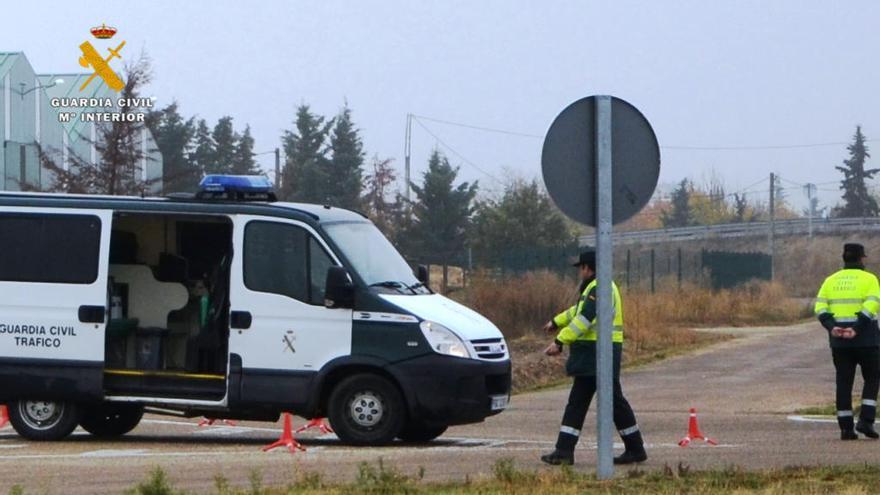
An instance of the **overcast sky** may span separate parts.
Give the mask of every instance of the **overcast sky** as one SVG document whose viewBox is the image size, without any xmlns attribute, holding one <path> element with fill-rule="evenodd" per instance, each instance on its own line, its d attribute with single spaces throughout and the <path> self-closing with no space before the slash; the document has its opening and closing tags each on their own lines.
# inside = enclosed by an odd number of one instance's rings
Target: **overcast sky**
<svg viewBox="0 0 880 495">
<path fill-rule="evenodd" d="M 89 27 L 104 22 L 119 29 L 116 40 L 127 40 L 123 55 L 132 58 L 142 47 L 154 60 L 155 80 L 149 91 L 161 106 L 177 99 L 183 113 L 214 121 L 222 115 L 232 115 L 239 129 L 250 123 L 258 152 L 276 148 L 283 130 L 291 127 L 296 105 L 305 101 L 318 113 L 334 115 L 347 99 L 363 135 L 367 153 L 393 158 L 402 172 L 406 113 L 541 136 L 559 111 L 573 100 L 592 94 L 610 94 L 626 99 L 640 109 L 652 123 L 662 148 L 661 183 L 671 184 L 686 177 L 702 182 L 714 173 L 726 183 L 728 193 L 743 189 L 775 172 L 782 176 L 792 202 L 805 203 L 797 184 L 818 182 L 823 206 L 838 202 L 836 166 L 846 157 L 845 144 L 777 149 L 689 150 L 678 147 L 726 148 L 770 147 L 848 142 L 859 123 L 869 139 L 880 138 L 880 65 L 876 59 L 880 39 L 880 1 L 639 1 L 449 1 L 181 2 L 18 1 L 3 7 L 0 51 L 24 51 L 37 72 L 78 72 L 79 43 L 91 38 Z M 445 150 L 465 180 L 478 180 L 485 190 L 497 190 L 508 176 L 539 177 L 542 138 L 482 132 L 422 119 L 413 128 L 413 169 L 418 179 L 434 146 Z M 767 181 L 754 187 L 766 199 Z M 259 162 L 269 168 L 272 155 L 262 155 Z M 868 164 L 880 166 L 880 154 Z"/>
</svg>

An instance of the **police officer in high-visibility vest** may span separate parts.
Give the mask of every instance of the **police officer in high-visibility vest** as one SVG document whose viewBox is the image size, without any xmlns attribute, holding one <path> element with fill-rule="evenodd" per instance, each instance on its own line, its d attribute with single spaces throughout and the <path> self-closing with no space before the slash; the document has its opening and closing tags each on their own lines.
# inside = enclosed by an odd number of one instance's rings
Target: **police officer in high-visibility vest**
<svg viewBox="0 0 880 495">
<path fill-rule="evenodd" d="M 590 402 L 597 389 L 596 372 L 597 308 L 597 295 L 595 275 L 595 251 L 588 251 L 580 254 L 578 262 L 574 264 L 578 269 L 582 280 L 576 304 L 558 315 L 543 327 L 546 332 L 558 332 L 555 340 L 544 352 L 549 356 L 559 355 L 564 345 L 571 347 L 566 367 L 567 374 L 574 379 L 554 451 L 541 457 L 542 461 L 551 464 L 574 464 L 574 453 Z M 633 410 L 623 395 L 619 378 L 623 337 L 623 310 L 617 286 L 612 282 L 614 316 L 613 321 L 613 420 L 625 446 L 623 454 L 614 458 L 614 464 L 627 464 L 645 461 L 647 457 L 642 438 Z"/>
<path fill-rule="evenodd" d="M 856 440 L 858 432 L 874 440 L 879 437 L 873 426 L 875 420 L 878 389 L 880 382 L 880 335 L 877 324 L 877 315 L 880 308 L 880 287 L 876 276 L 866 271 L 864 266 L 865 250 L 861 244 L 845 244 L 843 254 L 844 268 L 828 277 L 821 286 L 816 299 L 815 312 L 822 325 L 828 330 L 831 350 L 836 373 L 836 400 L 837 418 L 841 431 L 841 440 Z M 851 395 L 857 366 L 861 368 L 864 384 L 861 397 L 861 410 L 858 422 L 854 425 Z"/>
</svg>

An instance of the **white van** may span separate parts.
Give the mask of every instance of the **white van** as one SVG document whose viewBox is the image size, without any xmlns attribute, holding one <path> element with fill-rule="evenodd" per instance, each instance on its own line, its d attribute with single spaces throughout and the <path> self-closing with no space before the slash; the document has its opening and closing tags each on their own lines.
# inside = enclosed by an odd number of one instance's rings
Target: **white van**
<svg viewBox="0 0 880 495">
<path fill-rule="evenodd" d="M 511 364 L 506 343 L 499 329 L 481 315 L 428 289 L 424 266 L 416 274 L 370 220 L 352 211 L 325 206 L 276 202 L 265 179 L 234 176 L 208 176 L 197 196 L 149 199 L 0 192 L 0 404 L 9 404 L 10 420 L 17 433 L 32 440 L 59 440 L 79 426 L 97 436 L 120 436 L 135 428 L 145 411 L 179 416 L 275 421 L 285 410 L 307 418 L 328 417 L 339 438 L 346 443 L 376 445 L 394 440 L 427 441 L 439 436 L 451 425 L 479 422 L 504 410 L 509 401 Z"/>
</svg>

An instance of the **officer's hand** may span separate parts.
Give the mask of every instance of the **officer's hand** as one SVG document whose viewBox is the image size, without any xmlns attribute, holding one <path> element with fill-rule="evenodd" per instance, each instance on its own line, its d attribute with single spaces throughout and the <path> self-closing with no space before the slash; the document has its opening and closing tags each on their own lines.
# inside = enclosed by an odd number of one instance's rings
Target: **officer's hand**
<svg viewBox="0 0 880 495">
<path fill-rule="evenodd" d="M 841 337 L 845 339 L 851 339 L 855 337 L 856 335 L 856 331 L 851 328 L 844 328 Z"/>
<path fill-rule="evenodd" d="M 555 356 L 561 354 L 562 350 L 560 346 L 559 346 L 554 342 L 553 341 L 544 351 L 545 355 L 550 356 Z"/>
<path fill-rule="evenodd" d="M 843 337 L 843 334 L 845 330 L 844 328 L 835 326 L 831 331 L 831 335 L 835 337 Z"/>
<path fill-rule="evenodd" d="M 546 333 L 550 334 L 554 333 L 557 329 L 555 324 L 553 321 L 549 321 L 543 326 L 542 330 Z"/>
</svg>

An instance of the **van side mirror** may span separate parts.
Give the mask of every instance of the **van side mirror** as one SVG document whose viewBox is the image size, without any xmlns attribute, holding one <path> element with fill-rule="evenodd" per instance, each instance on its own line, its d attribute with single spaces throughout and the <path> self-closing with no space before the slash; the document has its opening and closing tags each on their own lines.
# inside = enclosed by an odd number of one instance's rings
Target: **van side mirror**
<svg viewBox="0 0 880 495">
<path fill-rule="evenodd" d="M 352 308 L 354 304 L 354 286 L 348 272 L 344 267 L 336 266 L 332 266 L 328 268 L 325 286 L 325 290 L 324 303 L 326 308 Z"/>
<path fill-rule="evenodd" d="M 416 276 L 417 280 L 426 286 L 430 285 L 429 284 L 429 271 L 426 265 L 421 264 L 417 266 L 416 272 Z"/>
</svg>

